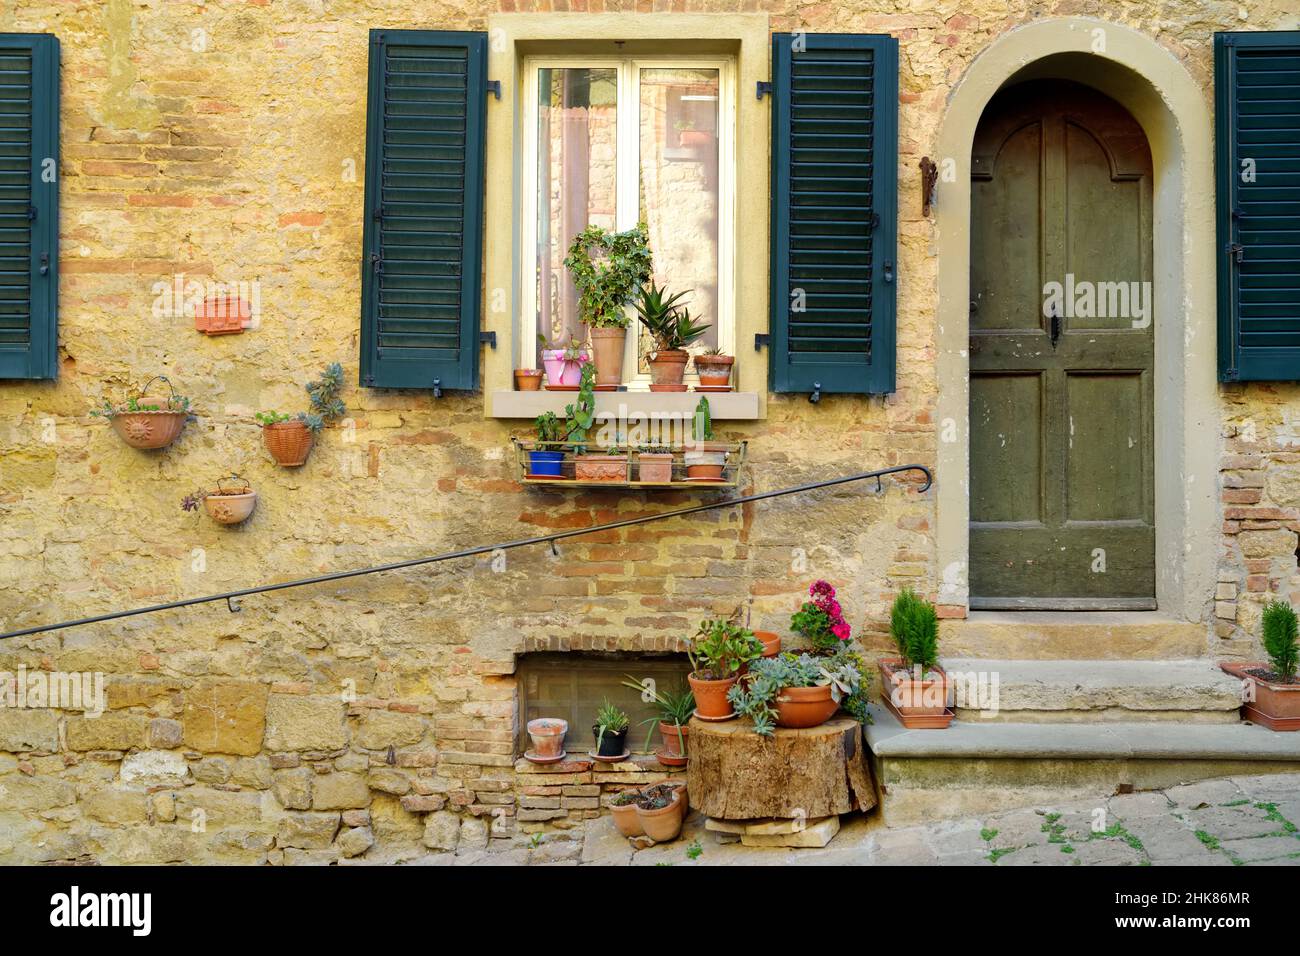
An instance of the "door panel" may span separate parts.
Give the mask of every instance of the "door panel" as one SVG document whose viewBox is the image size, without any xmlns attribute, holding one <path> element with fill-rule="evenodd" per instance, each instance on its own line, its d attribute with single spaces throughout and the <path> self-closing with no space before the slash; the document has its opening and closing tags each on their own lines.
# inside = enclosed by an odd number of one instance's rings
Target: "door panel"
<svg viewBox="0 0 1300 956">
<path fill-rule="evenodd" d="M 971 368 L 971 603 L 973 607 L 1154 608 L 1153 343 L 1151 225 L 1151 158 L 1145 135 L 1134 119 L 1113 101 L 1079 84 L 1048 80 L 1014 86 L 995 95 L 981 120 L 972 154 Z"/>
</svg>

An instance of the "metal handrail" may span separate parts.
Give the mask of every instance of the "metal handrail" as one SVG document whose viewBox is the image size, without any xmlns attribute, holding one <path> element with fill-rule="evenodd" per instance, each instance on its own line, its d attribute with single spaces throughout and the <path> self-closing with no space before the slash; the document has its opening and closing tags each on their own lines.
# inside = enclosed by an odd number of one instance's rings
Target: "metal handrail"
<svg viewBox="0 0 1300 956">
<path fill-rule="evenodd" d="M 538 544 L 551 543 L 568 538 L 682 516 L 874 478 L 881 489 L 880 478 L 886 475 L 917 470 L 925 475 L 924 484 L 917 490 L 923 492 L 931 487 L 934 478 L 928 468 L 918 464 L 908 464 L 734 498 L 719 500 L 672 511 L 626 519 L 585 528 L 572 529 L 541 536 L 483 546 L 427 557 L 270 584 L 110 613 L 52 624 L 30 627 L 0 634 L 1 640 L 225 600 L 231 612 L 241 611 L 238 599 L 251 595 L 340 580 Z"/>
</svg>

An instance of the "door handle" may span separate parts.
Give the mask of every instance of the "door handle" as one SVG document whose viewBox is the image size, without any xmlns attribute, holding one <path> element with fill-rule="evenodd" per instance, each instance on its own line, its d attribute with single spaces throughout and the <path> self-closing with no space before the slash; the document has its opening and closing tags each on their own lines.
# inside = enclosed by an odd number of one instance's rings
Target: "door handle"
<svg viewBox="0 0 1300 956">
<path fill-rule="evenodd" d="M 1056 305 L 1051 305 L 1050 324 L 1050 340 L 1053 349 L 1056 349 L 1062 333 L 1062 328 L 1061 317 L 1057 312 Z"/>
</svg>

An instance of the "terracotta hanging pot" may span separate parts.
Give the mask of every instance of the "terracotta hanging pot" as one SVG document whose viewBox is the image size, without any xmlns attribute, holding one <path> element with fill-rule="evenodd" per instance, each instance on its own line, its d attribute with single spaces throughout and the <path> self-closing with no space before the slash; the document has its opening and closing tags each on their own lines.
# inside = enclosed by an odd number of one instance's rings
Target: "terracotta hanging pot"
<svg viewBox="0 0 1300 956">
<path fill-rule="evenodd" d="M 624 348 L 626 328 L 606 328 L 592 327 L 589 332 L 593 349 L 596 368 L 596 386 L 616 386 L 622 383 Z"/>
<path fill-rule="evenodd" d="M 238 524 L 250 517 L 256 507 L 257 495 L 246 480 L 232 475 L 232 480 L 237 483 L 229 489 L 224 486 L 222 481 L 218 481 L 216 490 L 208 493 L 204 498 L 204 506 L 210 517 L 219 524 L 226 525 Z"/>
<path fill-rule="evenodd" d="M 165 399 L 162 410 L 123 412 L 112 415 L 110 419 L 114 429 L 127 445 L 139 449 L 157 449 L 169 446 L 180 436 L 188 417 L 188 412 L 165 410 Z M 159 400 L 153 399 L 140 399 L 139 404 L 153 404 Z"/>
<path fill-rule="evenodd" d="M 689 674 L 687 679 L 696 700 L 696 716 L 706 720 L 725 720 L 734 716 L 734 710 L 726 695 L 739 678 L 733 677 L 722 680 L 709 680 L 697 678 L 694 674 Z"/>
<path fill-rule="evenodd" d="M 296 467 L 304 464 L 313 445 L 314 435 L 303 421 L 291 420 L 261 426 L 265 446 L 277 463 L 285 467 Z"/>
<path fill-rule="evenodd" d="M 648 360 L 651 374 L 651 391 L 657 392 L 662 391 L 669 392 L 686 391 L 686 387 L 683 383 L 686 365 L 690 356 L 685 350 L 659 350 L 651 355 Z"/>
</svg>

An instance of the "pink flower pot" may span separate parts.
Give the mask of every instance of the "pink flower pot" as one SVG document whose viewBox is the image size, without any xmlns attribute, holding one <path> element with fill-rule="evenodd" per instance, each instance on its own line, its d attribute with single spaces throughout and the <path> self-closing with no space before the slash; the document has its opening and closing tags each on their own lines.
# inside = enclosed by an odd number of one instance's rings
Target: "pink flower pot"
<svg viewBox="0 0 1300 956">
<path fill-rule="evenodd" d="M 582 360 L 564 360 L 564 350 L 543 350 L 542 357 L 548 386 L 576 386 L 580 384 Z"/>
</svg>

